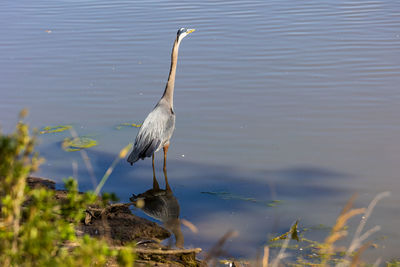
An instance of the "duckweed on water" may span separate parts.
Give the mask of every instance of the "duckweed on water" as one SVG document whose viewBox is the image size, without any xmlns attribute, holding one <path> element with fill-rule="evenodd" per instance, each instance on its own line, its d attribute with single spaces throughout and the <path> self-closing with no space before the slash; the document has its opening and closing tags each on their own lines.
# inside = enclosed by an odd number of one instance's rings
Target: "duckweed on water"
<svg viewBox="0 0 400 267">
<path fill-rule="evenodd" d="M 78 151 L 85 148 L 89 148 L 97 145 L 97 141 L 88 137 L 77 137 L 75 138 L 65 138 L 62 144 L 62 148 L 67 152 Z"/>
<path fill-rule="evenodd" d="M 117 131 L 118 130 L 122 129 L 124 127 L 132 127 L 139 128 L 143 125 L 142 124 L 128 123 L 122 123 L 116 126 Z"/>
<path fill-rule="evenodd" d="M 216 192 L 218 191 L 205 191 L 200 193 L 205 194 L 214 195 L 226 200 L 231 200 L 233 199 L 246 201 L 253 202 L 257 202 L 257 200 L 255 198 L 247 197 L 242 196 L 233 194 L 229 192 L 222 191 Z"/>
<path fill-rule="evenodd" d="M 267 206 L 270 207 L 274 207 L 279 204 L 283 202 L 280 200 L 272 200 L 271 202 L 267 203 Z"/>
<path fill-rule="evenodd" d="M 264 204 L 269 207 L 273 207 L 282 202 L 281 200 L 265 201 L 258 200 L 255 198 L 251 197 L 247 197 L 232 193 L 224 191 L 203 191 L 202 194 L 214 195 L 222 199 L 227 200 L 238 200 L 256 203 L 259 203 Z"/>
<path fill-rule="evenodd" d="M 57 126 L 47 126 L 42 129 L 39 133 L 41 134 L 52 133 L 63 132 L 63 131 L 71 129 L 73 127 L 70 125 L 59 125 Z"/>
</svg>

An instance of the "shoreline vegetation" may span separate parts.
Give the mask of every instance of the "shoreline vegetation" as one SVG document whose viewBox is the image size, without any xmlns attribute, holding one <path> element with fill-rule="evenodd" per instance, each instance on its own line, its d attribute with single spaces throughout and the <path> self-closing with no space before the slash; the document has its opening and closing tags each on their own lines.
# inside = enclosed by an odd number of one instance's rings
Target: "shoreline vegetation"
<svg viewBox="0 0 400 267">
<path fill-rule="evenodd" d="M 159 242 L 171 237 L 171 233 L 156 223 L 135 215 L 131 212 L 130 207 L 135 203 L 106 203 L 89 205 L 84 212 L 85 216 L 76 227 L 76 235 L 81 237 L 85 235 L 103 239 L 113 248 L 120 249 L 126 244 L 135 244 L 134 248 L 134 252 L 136 256 L 135 266 L 146 266 L 151 265 L 164 266 L 201 266 L 201 261 L 196 259 L 196 255 L 202 251 L 200 248 L 186 249 L 173 249 L 163 245 Z M 55 199 L 60 202 L 67 202 L 67 190 L 56 190 L 55 182 L 49 179 L 36 177 L 28 177 L 27 183 L 30 188 L 43 188 L 53 191 Z M 107 266 L 118 266 L 117 263 L 110 260 Z M 68 243 L 68 247 L 78 246 L 78 244 L 72 243 Z"/>
<path fill-rule="evenodd" d="M 123 148 L 116 159 L 108 169 L 94 191 L 79 193 L 76 180 L 69 178 L 65 180 L 65 190 L 56 190 L 53 180 L 31 176 L 43 161 L 35 150 L 37 131 L 31 137 L 28 126 L 22 120 L 26 115 L 25 109 L 21 114 L 15 132 L 8 135 L 0 135 L 0 266 L 164 266 L 260 266 L 264 267 L 297 266 L 400 266 L 400 262 L 395 259 L 383 264 L 379 258 L 371 264 L 364 263 L 361 259 L 363 253 L 377 244 L 367 240 L 370 236 L 380 230 L 379 225 L 364 231 L 365 225 L 378 201 L 390 195 L 388 191 L 378 194 L 366 208 L 353 208 L 354 196 L 347 202 L 327 237 L 321 242 L 309 240 L 304 236 L 304 229 L 300 228 L 298 221 L 294 222 L 289 231 L 271 239 L 264 248 L 262 256 L 257 260 L 220 259 L 227 257 L 223 248 L 225 242 L 238 234 L 234 231 L 229 231 L 199 260 L 198 255 L 202 250 L 198 248 L 188 249 L 167 247 L 160 242 L 171 236 L 170 232 L 156 223 L 134 215 L 129 208 L 139 203 L 110 203 L 115 199 L 112 194 L 99 194 L 103 185 L 110 175 L 119 159 L 124 158 L 129 150 L 130 146 Z M 361 216 L 361 220 L 348 247 L 344 248 L 337 246 L 336 242 L 349 234 L 347 223 L 353 216 Z M 59 127 L 48 131 L 61 131 L 66 129 Z M 296 253 L 304 248 L 307 254 Z M 75 139 L 73 128 L 68 128 Z M 297 242 L 292 246 L 290 242 Z"/>
</svg>

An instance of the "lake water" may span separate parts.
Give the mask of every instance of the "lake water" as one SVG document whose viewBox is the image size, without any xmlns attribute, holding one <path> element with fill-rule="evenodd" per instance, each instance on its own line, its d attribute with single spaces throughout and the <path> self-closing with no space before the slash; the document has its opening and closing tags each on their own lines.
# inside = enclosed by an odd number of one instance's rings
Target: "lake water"
<svg viewBox="0 0 400 267">
<path fill-rule="evenodd" d="M 393 194 L 379 203 L 365 229 L 380 225 L 383 229 L 372 237 L 380 247 L 366 251 L 364 258 L 372 262 L 380 256 L 385 260 L 399 256 L 400 192 L 400 2 L 395 0 L 291 1 L 144 1 L 30 1 L 0 1 L 0 123 L 3 132 L 10 132 L 16 123 L 18 111 L 25 107 L 31 111 L 27 121 L 38 129 L 48 125 L 72 124 L 79 135 L 88 135 L 98 141 L 98 146 L 86 150 L 91 160 L 96 176 L 100 178 L 121 149 L 135 138 L 138 128 L 115 129 L 119 123 L 140 123 L 160 98 L 168 76 L 171 49 L 178 28 L 185 27 L 197 29 L 181 43 L 175 90 L 176 127 L 168 155 L 168 179 L 180 206 L 180 216 L 198 226 L 198 235 L 182 226 L 186 247 L 201 247 L 206 251 L 229 229 L 238 230 L 239 236 L 227 242 L 226 249 L 231 256 L 254 258 L 269 240 L 268 234 L 285 232 L 294 220 L 299 219 L 301 227 L 312 227 L 320 224 L 332 226 L 343 205 L 354 192 L 359 192 L 356 207 L 366 206 L 377 193 L 389 190 Z M 38 174 L 61 182 L 63 178 L 73 174 L 73 164 L 78 164 L 78 177 L 82 191 L 93 187 L 79 152 L 64 152 L 59 144 L 70 133 L 41 135 L 38 150 L 47 160 Z M 131 166 L 124 161 L 120 162 L 103 189 L 114 192 L 125 202 L 133 194 L 141 193 L 152 187 L 151 160 L 147 159 Z M 162 152 L 156 155 L 157 177 L 162 185 Z M 350 233 L 358 223 L 358 217 L 350 222 Z M 327 231 L 315 235 L 321 240 Z M 280 200 L 274 207 L 270 207 L 273 200 Z"/>
</svg>

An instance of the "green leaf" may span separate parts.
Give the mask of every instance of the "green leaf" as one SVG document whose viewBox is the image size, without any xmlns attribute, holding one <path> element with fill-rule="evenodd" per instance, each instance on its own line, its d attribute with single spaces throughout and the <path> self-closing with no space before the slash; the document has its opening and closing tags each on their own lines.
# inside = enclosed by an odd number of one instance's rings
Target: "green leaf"
<svg viewBox="0 0 400 267">
<path fill-rule="evenodd" d="M 128 123 L 120 123 L 122 124 L 118 124 L 116 127 L 117 130 L 121 130 L 124 127 L 132 127 L 139 128 L 143 125 L 142 124 Z"/>
<path fill-rule="evenodd" d="M 97 141 L 88 137 L 77 137 L 75 138 L 65 138 L 62 144 L 62 148 L 67 152 L 78 151 L 82 149 L 92 147 L 97 145 Z"/>
<path fill-rule="evenodd" d="M 62 132 L 66 130 L 70 129 L 73 127 L 70 125 L 59 125 L 57 126 L 47 126 L 42 129 L 39 133 L 42 134 L 51 133 Z"/>
</svg>

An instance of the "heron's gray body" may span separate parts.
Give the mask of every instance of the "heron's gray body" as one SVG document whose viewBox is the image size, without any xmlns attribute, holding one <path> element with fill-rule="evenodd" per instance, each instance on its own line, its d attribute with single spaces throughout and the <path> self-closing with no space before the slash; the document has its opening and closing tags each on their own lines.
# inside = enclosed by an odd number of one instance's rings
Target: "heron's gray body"
<svg viewBox="0 0 400 267">
<path fill-rule="evenodd" d="M 172 108 L 168 105 L 163 97 L 157 104 L 154 109 L 150 112 L 144 121 L 136 137 L 133 151 L 128 158 L 128 162 L 133 163 L 141 159 L 152 156 L 156 152 L 169 143 L 170 139 L 172 136 L 175 126 L 175 115 Z"/>
</svg>

